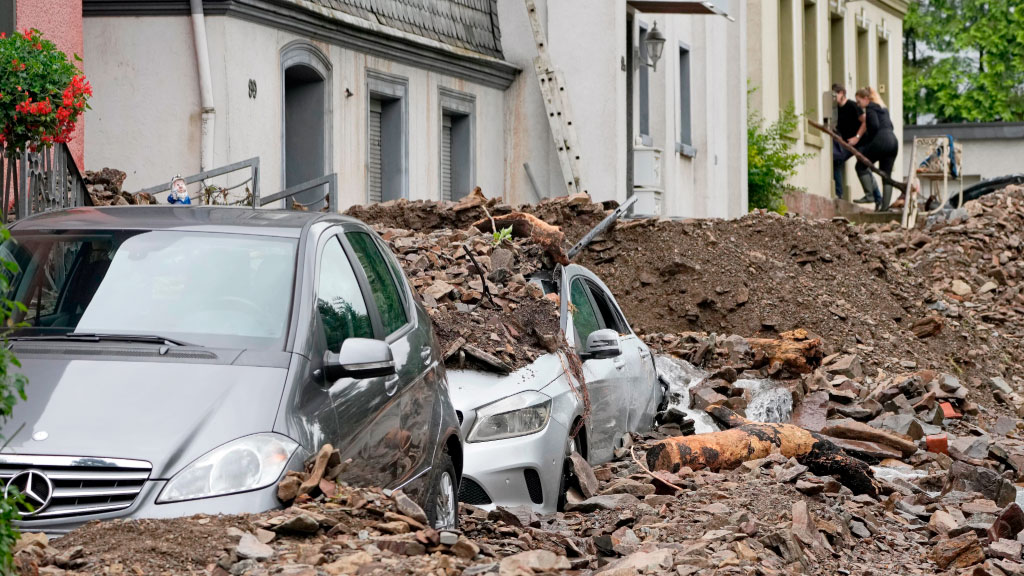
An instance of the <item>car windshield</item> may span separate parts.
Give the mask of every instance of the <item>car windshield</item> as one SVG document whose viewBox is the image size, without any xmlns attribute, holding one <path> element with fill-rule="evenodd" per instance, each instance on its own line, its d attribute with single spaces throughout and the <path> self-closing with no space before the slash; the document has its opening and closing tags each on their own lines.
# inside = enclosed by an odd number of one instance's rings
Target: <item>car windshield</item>
<svg viewBox="0 0 1024 576">
<path fill-rule="evenodd" d="M 17 271 L 2 270 L 9 283 L 8 298 L 25 306 L 13 319 L 24 326 L 17 329 L 14 336 L 58 336 L 74 333 L 156 336 L 204 346 L 235 348 L 281 348 L 287 331 L 296 258 L 296 239 L 239 234 L 223 234 L 177 231 L 66 232 L 17 234 L 0 246 L 0 258 L 17 263 Z"/>
</svg>

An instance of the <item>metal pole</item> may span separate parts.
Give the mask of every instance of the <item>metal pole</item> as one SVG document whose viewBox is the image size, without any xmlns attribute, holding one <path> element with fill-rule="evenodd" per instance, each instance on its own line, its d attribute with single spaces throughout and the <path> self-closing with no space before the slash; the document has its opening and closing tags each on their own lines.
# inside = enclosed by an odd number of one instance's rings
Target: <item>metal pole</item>
<svg viewBox="0 0 1024 576">
<path fill-rule="evenodd" d="M 568 258 L 571 260 L 598 236 L 611 227 L 614 222 L 623 215 L 638 201 L 639 197 L 634 195 L 628 199 L 583 237 L 577 244 L 572 247 L 568 253 Z"/>
</svg>

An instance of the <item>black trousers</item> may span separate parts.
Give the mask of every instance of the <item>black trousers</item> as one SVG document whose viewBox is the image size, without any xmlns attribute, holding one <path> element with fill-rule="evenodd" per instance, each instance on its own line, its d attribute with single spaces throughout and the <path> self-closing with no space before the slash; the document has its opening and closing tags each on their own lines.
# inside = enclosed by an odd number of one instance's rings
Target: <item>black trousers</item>
<svg viewBox="0 0 1024 576">
<path fill-rule="evenodd" d="M 899 144 L 894 132 L 887 130 L 876 134 L 866 145 L 859 149 L 872 163 L 877 162 L 881 171 L 887 175 L 891 174 L 899 149 Z M 856 170 L 858 174 L 869 172 L 869 168 L 859 161 L 856 166 Z"/>
</svg>

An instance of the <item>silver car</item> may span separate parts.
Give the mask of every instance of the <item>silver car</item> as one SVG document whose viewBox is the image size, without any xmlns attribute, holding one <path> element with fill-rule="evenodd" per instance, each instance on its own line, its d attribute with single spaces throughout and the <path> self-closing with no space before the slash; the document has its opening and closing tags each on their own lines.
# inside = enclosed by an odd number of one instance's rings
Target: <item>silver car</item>
<svg viewBox="0 0 1024 576">
<path fill-rule="evenodd" d="M 465 441 L 461 501 L 482 507 L 528 505 L 542 513 L 551 513 L 563 507 L 570 467 L 568 458 L 573 451 L 581 453 L 593 466 L 610 460 L 626 432 L 649 430 L 663 395 L 651 351 L 632 331 L 610 291 L 592 272 L 575 264 L 558 269 L 552 279 L 531 279 L 547 291 L 569 296 L 560 298 L 561 329 L 582 360 L 591 411 L 587 418 L 580 389 L 569 382 L 567 358 L 560 354 L 547 354 L 525 367 L 505 376 L 468 370 L 448 370 L 448 377 L 453 403 L 460 414 Z"/>
</svg>

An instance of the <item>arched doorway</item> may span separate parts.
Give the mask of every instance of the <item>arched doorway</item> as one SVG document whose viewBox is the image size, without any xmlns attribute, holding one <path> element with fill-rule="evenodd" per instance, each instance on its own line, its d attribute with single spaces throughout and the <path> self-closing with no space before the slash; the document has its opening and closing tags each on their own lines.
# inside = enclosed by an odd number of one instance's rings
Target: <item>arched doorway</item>
<svg viewBox="0 0 1024 576">
<path fill-rule="evenodd" d="M 325 56 L 313 46 L 305 43 L 287 45 L 282 55 L 283 83 L 283 188 L 288 188 L 323 176 L 330 171 L 330 66 Z M 326 185 L 319 188 L 305 191 L 291 198 L 311 211 L 318 211 L 323 208 L 327 189 Z"/>
</svg>

